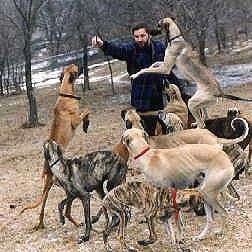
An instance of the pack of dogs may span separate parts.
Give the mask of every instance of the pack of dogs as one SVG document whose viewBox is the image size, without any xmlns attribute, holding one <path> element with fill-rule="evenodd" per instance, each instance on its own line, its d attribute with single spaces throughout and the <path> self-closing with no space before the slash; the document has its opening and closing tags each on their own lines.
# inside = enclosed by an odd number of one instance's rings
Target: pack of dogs
<svg viewBox="0 0 252 252">
<path fill-rule="evenodd" d="M 54 110 L 53 119 L 49 138 L 43 144 L 44 162 L 43 172 L 44 184 L 42 195 L 33 203 L 23 207 L 20 214 L 28 210 L 42 205 L 38 224 L 35 229 L 44 228 L 44 211 L 49 192 L 53 184 L 60 186 L 66 192 L 66 197 L 59 202 L 58 206 L 60 223 L 65 225 L 65 217 L 76 226 L 81 225 L 71 217 L 71 209 L 73 201 L 77 198 L 81 201 L 84 213 L 83 231 L 78 240 L 79 243 L 88 241 L 92 230 L 103 234 L 103 239 L 106 250 L 111 251 L 108 239 L 113 229 L 118 228 L 119 238 L 121 249 L 133 250 L 125 242 L 125 230 L 130 219 L 132 207 L 140 209 L 148 226 L 149 238 L 138 241 L 139 245 L 146 246 L 157 241 L 157 235 L 155 229 L 155 221 L 161 221 L 171 238 L 172 244 L 179 244 L 183 238 L 183 226 L 181 210 L 188 207 L 193 209 L 197 215 L 206 215 L 206 225 L 199 235 L 194 237 L 194 241 L 205 239 L 209 233 L 219 233 L 224 231 L 224 224 L 226 224 L 227 212 L 220 202 L 220 196 L 225 194 L 232 198 L 239 199 L 239 195 L 231 182 L 245 172 L 247 176 L 251 159 L 252 145 L 252 117 L 243 114 L 236 108 L 228 109 L 226 117 L 207 119 L 204 114 L 205 108 L 212 104 L 217 97 L 221 97 L 239 100 L 239 98 L 229 95 L 224 95 L 218 83 L 207 68 L 192 61 L 191 48 L 184 39 L 179 28 L 173 19 L 167 17 L 159 22 L 159 26 L 169 34 L 169 46 L 166 50 L 164 62 L 158 62 L 130 77 L 134 78 L 143 73 L 169 73 L 174 64 L 191 80 L 197 82 L 197 92 L 187 101 L 183 101 L 179 88 L 174 84 L 169 84 L 165 89 L 166 94 L 169 98 L 169 102 L 165 108 L 157 113 L 162 125 L 162 131 L 157 131 L 156 136 L 149 136 L 146 132 L 146 127 L 140 115 L 132 108 L 124 110 L 120 113 L 125 125 L 121 140 L 110 150 L 101 150 L 88 153 L 77 158 L 68 159 L 64 157 L 64 152 L 72 138 L 77 127 L 83 122 L 83 131 L 88 132 L 90 110 L 79 111 L 79 104 L 80 97 L 76 96 L 74 83 L 80 73 L 78 67 L 73 64 L 65 68 L 60 78 L 59 95 Z M 126 181 L 129 159 L 135 160 L 137 166 L 144 177 L 144 181 Z M 96 215 L 91 216 L 90 201 L 94 191 L 99 196 L 100 208 Z M 102 214 L 105 219 L 105 225 L 99 232 L 92 225 L 99 221 Z M 216 211 L 221 218 L 221 224 L 218 230 L 213 229 Z M 197 128 L 192 128 L 190 114 L 195 118 Z M 177 231 L 175 235 L 171 219 L 175 221 Z"/>
</svg>

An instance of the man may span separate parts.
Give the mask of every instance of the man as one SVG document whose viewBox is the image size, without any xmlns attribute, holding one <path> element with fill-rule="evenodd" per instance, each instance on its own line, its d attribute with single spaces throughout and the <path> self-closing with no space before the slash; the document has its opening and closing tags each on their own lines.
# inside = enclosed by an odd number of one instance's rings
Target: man
<svg viewBox="0 0 252 252">
<path fill-rule="evenodd" d="M 128 74 L 131 75 L 137 72 L 143 68 L 149 67 L 153 63 L 157 61 L 164 61 L 165 45 L 160 41 L 155 41 L 151 39 L 150 31 L 147 25 L 143 23 L 139 23 L 132 28 L 132 33 L 134 41 L 126 43 L 114 43 L 107 41 L 103 41 L 100 37 L 96 36 L 92 38 L 92 46 L 101 48 L 105 54 L 120 60 L 126 61 Z M 171 83 L 179 85 L 179 81 L 175 75 L 171 72 L 169 75 L 151 74 L 145 74 L 141 75 L 132 81 L 131 98 L 131 104 L 136 110 L 144 121 L 148 135 L 154 135 L 158 117 L 157 111 L 164 109 L 163 94 L 162 94 L 165 78 Z"/>
</svg>

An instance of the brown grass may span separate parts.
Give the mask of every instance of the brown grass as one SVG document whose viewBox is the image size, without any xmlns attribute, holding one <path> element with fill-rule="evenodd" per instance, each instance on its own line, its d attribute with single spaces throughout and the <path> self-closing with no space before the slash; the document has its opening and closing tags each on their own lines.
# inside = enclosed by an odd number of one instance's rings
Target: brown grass
<svg viewBox="0 0 252 252">
<path fill-rule="evenodd" d="M 22 124 L 26 119 L 27 100 L 24 94 L 13 97 L 1 98 L 0 116 L 0 149 L 1 155 L 0 166 L 1 172 L 0 181 L 1 185 L 0 190 L 0 220 L 1 225 L 13 218 L 23 205 L 34 200 L 41 192 L 42 187 L 41 176 L 43 160 L 42 155 L 42 142 L 47 138 L 52 117 L 52 111 L 56 98 L 56 92 L 55 87 L 36 90 L 36 94 L 41 122 L 47 123 L 45 127 L 25 129 L 20 128 Z M 40 208 L 28 211 L 7 225 L 0 233 L 0 251 L 85 251 L 103 251 L 103 244 L 101 235 L 93 233 L 89 242 L 78 246 L 76 240 L 80 231 L 67 221 L 66 226 L 61 226 L 58 220 L 57 204 L 64 196 L 64 192 L 55 186 L 50 193 L 45 216 L 46 229 L 34 232 L 32 228 L 37 222 Z M 82 108 L 89 106 L 92 112 L 90 119 L 91 123 L 87 135 L 79 127 L 66 153 L 68 157 L 83 155 L 88 152 L 103 149 L 111 149 L 120 139 L 123 129 L 123 124 L 120 117 L 120 110 L 128 106 L 130 85 L 122 86 L 116 85 L 117 96 L 112 97 L 108 84 L 102 83 L 91 84 L 92 89 L 83 94 L 81 104 Z M 251 251 L 252 247 L 251 229 L 252 221 L 251 209 L 252 205 L 252 193 L 251 178 L 243 178 L 235 184 L 241 196 L 241 200 L 235 203 L 230 211 L 224 235 L 214 237 L 198 243 L 192 242 L 191 237 L 199 233 L 205 222 L 205 217 L 195 217 L 193 213 L 185 213 L 186 225 L 185 230 L 186 246 L 193 251 Z M 134 215 L 127 229 L 127 240 L 132 246 L 136 247 L 141 251 L 172 251 L 169 238 L 164 232 L 162 226 L 157 225 L 158 241 L 154 244 L 146 248 L 140 248 L 135 241 L 148 235 L 145 224 L 139 226 L 138 221 L 141 215 L 137 211 L 133 211 Z M 243 111 L 252 114 L 252 104 L 242 102 L 238 103 L 225 100 L 210 110 L 210 116 L 222 115 L 226 113 L 227 108 L 237 106 Z M 232 94 L 251 97 L 252 89 L 251 82 L 241 86 L 225 90 Z M 82 209 L 77 199 L 73 208 L 73 215 L 78 221 L 83 219 Z M 117 235 L 113 234 L 110 239 L 115 251 L 119 251 L 119 243 L 114 239 Z M 98 208 L 99 202 L 92 200 L 92 212 Z M 134 162 L 129 164 L 134 167 Z M 217 223 L 219 218 L 217 214 Z"/>
</svg>

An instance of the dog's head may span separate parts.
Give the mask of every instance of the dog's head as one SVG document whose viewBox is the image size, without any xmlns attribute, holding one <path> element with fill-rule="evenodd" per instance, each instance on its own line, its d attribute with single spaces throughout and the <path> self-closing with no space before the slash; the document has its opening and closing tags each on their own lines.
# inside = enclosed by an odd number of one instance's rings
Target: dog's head
<svg viewBox="0 0 252 252">
<path fill-rule="evenodd" d="M 159 19 L 158 26 L 159 28 L 163 29 L 168 32 L 169 32 L 170 25 L 173 24 L 174 24 L 174 18 L 170 17 L 168 17 L 161 19 L 160 21 Z"/>
<path fill-rule="evenodd" d="M 64 69 L 62 73 L 61 72 L 60 81 L 62 83 L 64 78 L 67 78 L 66 82 L 73 84 L 74 82 L 78 77 L 80 73 L 79 74 L 79 69 L 77 65 L 73 64 L 70 65 L 65 68 Z"/>
<path fill-rule="evenodd" d="M 227 119 L 229 120 L 233 120 L 235 118 L 239 117 L 240 113 L 241 112 L 237 109 L 239 108 L 234 107 L 236 108 L 229 108 L 227 112 Z"/>
<path fill-rule="evenodd" d="M 177 86 L 174 84 L 170 84 L 166 87 L 165 88 L 165 92 L 168 96 L 172 98 L 176 98 L 181 97 L 181 93 L 178 87 L 179 86 Z"/>
<path fill-rule="evenodd" d="M 122 110 L 121 112 L 121 116 L 124 121 L 125 121 L 125 125 L 126 129 L 130 129 L 134 127 L 135 128 L 144 129 L 144 122 L 134 109 L 130 109 L 126 110 Z"/>
<path fill-rule="evenodd" d="M 122 141 L 121 141 L 127 148 L 131 150 L 134 144 L 141 145 L 145 145 L 149 143 L 149 137 L 147 133 L 144 130 L 136 128 L 130 128 L 132 129 L 127 129 L 124 133 L 122 137 Z"/>
<path fill-rule="evenodd" d="M 51 140 L 47 140 L 43 145 L 44 156 L 45 160 L 49 162 L 54 161 L 58 159 L 62 159 L 63 157 L 63 153 L 61 147 L 55 141 Z"/>
</svg>

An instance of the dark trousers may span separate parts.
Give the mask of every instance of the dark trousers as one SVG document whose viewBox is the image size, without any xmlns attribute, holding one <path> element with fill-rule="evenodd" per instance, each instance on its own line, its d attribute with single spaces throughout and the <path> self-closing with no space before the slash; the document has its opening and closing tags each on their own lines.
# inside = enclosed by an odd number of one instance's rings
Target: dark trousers
<svg viewBox="0 0 252 252">
<path fill-rule="evenodd" d="M 149 136 L 153 136 L 155 135 L 155 131 L 158 118 L 158 116 L 154 115 L 140 115 L 140 116 L 144 123 L 144 127 L 146 132 L 147 132 Z"/>
</svg>

